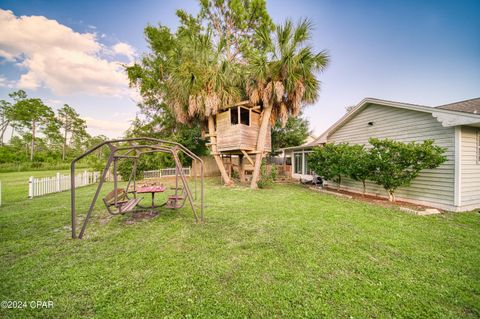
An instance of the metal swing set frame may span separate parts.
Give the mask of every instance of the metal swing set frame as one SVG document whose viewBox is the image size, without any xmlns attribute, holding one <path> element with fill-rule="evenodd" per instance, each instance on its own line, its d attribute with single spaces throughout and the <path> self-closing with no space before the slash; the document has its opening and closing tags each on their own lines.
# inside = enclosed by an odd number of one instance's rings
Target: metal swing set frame
<svg viewBox="0 0 480 319">
<path fill-rule="evenodd" d="M 127 186 L 127 192 L 132 180 L 134 187 L 133 193 L 135 197 L 137 162 L 141 155 L 151 153 L 156 153 L 160 152 L 164 153 L 171 154 L 174 160 L 176 172 L 175 179 L 176 184 L 175 191 L 175 197 L 177 198 L 179 179 L 180 178 L 183 187 L 182 191 L 188 200 L 194 215 L 195 223 L 204 220 L 204 164 L 201 158 L 181 144 L 174 142 L 153 138 L 145 137 L 140 137 L 136 138 L 131 138 L 111 140 L 100 143 L 74 159 L 71 163 L 71 228 L 72 232 L 71 235 L 73 239 L 79 239 L 83 238 L 87 224 L 90 218 L 101 191 L 111 165 L 113 162 L 113 166 L 114 187 L 113 194 L 118 194 L 117 179 L 117 161 L 120 159 L 132 159 L 134 162 Z M 76 228 L 77 223 L 76 204 L 75 175 L 75 167 L 77 162 L 87 156 L 105 146 L 109 147 L 110 153 L 100 179 L 95 193 L 90 205 L 78 236 Z M 179 157 L 181 153 L 193 160 L 192 161 L 200 163 L 200 215 L 198 217 L 194 202 L 197 198 L 197 175 L 194 171 L 194 195 L 192 194 Z M 108 209 L 109 213 L 116 215 L 123 213 L 119 207 L 118 212 L 112 212 Z M 117 203 L 117 199 L 115 196 L 115 207 Z"/>
</svg>

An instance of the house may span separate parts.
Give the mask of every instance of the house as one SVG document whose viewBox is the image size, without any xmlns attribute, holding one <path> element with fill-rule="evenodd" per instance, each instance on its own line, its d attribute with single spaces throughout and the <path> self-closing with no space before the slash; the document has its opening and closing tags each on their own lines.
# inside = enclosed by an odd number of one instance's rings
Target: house
<svg viewBox="0 0 480 319">
<path fill-rule="evenodd" d="M 286 150 L 292 157 L 292 178 L 312 179 L 312 173 L 308 165 L 308 153 L 316 146 L 320 146 L 326 143 L 336 143 L 347 142 L 351 144 L 361 144 L 368 145 L 369 138 L 374 137 L 382 139 L 387 138 L 403 142 L 421 142 L 428 139 L 433 139 L 436 144 L 446 148 L 447 161 L 436 169 L 422 171 L 420 175 L 407 187 L 399 188 L 396 193 L 398 199 L 452 211 L 467 211 L 480 207 L 480 98 L 434 107 L 395 102 L 371 98 L 367 98 L 362 101 L 328 129 L 316 140 L 310 144 Z M 367 182 L 367 193 L 379 196 L 385 196 L 385 190 L 379 185 Z M 361 191 L 361 183 L 345 178 L 342 182 L 344 190 Z"/>
<path fill-rule="evenodd" d="M 280 150 L 279 154 L 275 157 L 278 161 L 279 164 L 283 164 L 285 163 L 289 165 L 291 165 L 291 156 L 292 152 L 290 152 L 290 150 L 299 148 L 300 147 L 304 147 L 309 145 L 315 141 L 319 138 L 311 134 L 309 134 L 304 142 L 299 146 L 288 147 L 280 149 Z"/>
</svg>

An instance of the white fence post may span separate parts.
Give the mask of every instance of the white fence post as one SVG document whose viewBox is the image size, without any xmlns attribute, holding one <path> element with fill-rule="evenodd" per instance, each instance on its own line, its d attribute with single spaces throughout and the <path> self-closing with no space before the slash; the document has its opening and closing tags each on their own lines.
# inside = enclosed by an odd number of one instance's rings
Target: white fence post
<svg viewBox="0 0 480 319">
<path fill-rule="evenodd" d="M 57 172 L 56 177 L 56 192 L 60 192 L 61 191 L 60 178 L 60 174 L 61 173 Z"/>
<path fill-rule="evenodd" d="M 70 175 L 63 175 L 58 171 L 55 176 L 51 177 L 39 178 L 35 178 L 32 176 L 29 177 L 28 198 L 32 199 L 34 197 L 45 195 L 50 193 L 61 192 L 70 189 Z M 84 172 L 79 174 L 75 176 L 76 186 L 77 187 L 85 186 L 93 184 L 97 182 L 99 177 L 99 172 L 88 172 L 85 170 Z M 1 184 L 0 186 L 0 193 L 1 191 Z M 1 199 L 1 193 L 0 195 L 0 201 Z"/>
<path fill-rule="evenodd" d="M 153 178 L 172 177 L 176 175 L 176 169 L 174 168 L 163 168 L 165 169 L 156 170 L 144 171 L 144 178 L 146 179 Z M 182 171 L 184 175 L 191 176 L 191 168 L 189 167 L 184 167 Z"/>
<path fill-rule="evenodd" d="M 34 178 L 32 175 L 29 179 L 29 198 L 32 199 L 34 195 Z"/>
</svg>

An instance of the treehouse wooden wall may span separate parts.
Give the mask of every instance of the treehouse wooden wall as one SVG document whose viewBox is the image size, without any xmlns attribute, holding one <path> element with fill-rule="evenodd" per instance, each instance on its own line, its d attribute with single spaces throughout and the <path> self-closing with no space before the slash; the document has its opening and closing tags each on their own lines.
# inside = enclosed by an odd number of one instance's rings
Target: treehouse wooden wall
<svg viewBox="0 0 480 319">
<path fill-rule="evenodd" d="M 251 110 L 250 111 L 250 125 L 238 124 L 232 125 L 230 121 L 230 110 L 223 112 L 216 115 L 216 131 L 218 151 L 233 153 L 236 151 L 244 150 L 248 152 L 252 152 L 256 150 L 256 147 L 260 125 L 260 114 Z M 270 126 L 267 131 L 267 135 L 265 147 L 265 151 L 271 151 L 271 139 Z"/>
</svg>

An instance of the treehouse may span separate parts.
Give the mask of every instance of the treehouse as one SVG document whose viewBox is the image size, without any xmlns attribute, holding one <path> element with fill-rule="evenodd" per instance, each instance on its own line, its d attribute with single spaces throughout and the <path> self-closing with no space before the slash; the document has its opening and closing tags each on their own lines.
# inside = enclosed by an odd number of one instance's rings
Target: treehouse
<svg viewBox="0 0 480 319">
<path fill-rule="evenodd" d="M 216 115 L 216 123 L 217 151 L 223 155 L 236 155 L 255 154 L 257 149 L 257 141 L 260 128 L 261 115 L 260 106 L 255 106 L 247 102 L 242 102 L 227 108 Z M 270 128 L 268 126 L 264 152 L 271 151 L 271 137 Z"/>
</svg>

